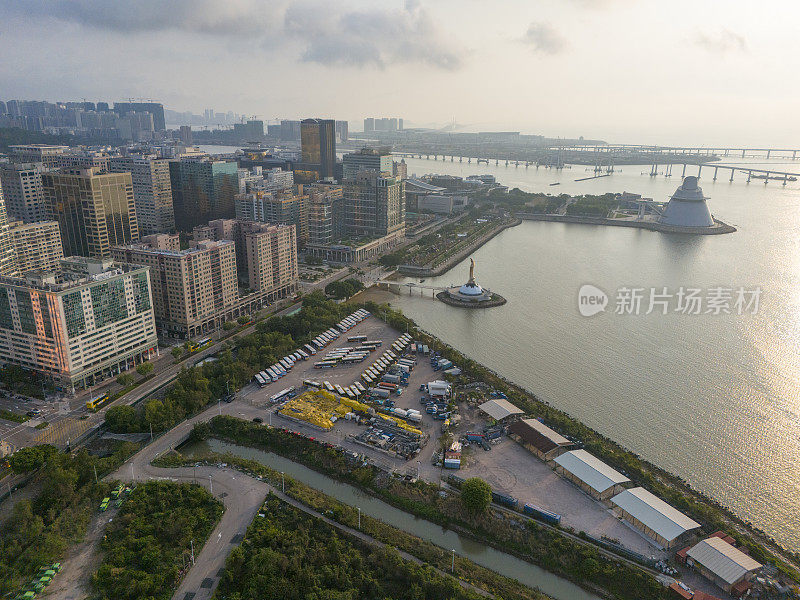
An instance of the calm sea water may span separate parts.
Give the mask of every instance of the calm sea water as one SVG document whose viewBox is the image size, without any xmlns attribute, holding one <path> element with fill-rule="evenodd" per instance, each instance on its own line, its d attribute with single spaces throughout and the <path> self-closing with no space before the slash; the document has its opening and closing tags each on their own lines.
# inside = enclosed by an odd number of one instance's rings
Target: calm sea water
<svg viewBox="0 0 800 600">
<path fill-rule="evenodd" d="M 715 216 L 738 227 L 738 232 L 725 236 L 689 237 L 622 228 L 528 222 L 502 233 L 474 254 L 478 282 L 506 296 L 508 305 L 483 311 L 463 311 L 420 296 L 388 295 L 388 300 L 434 334 L 665 469 L 678 474 L 796 551 L 800 546 L 800 186 L 727 181 L 726 176 L 713 183 L 705 168 L 700 182 Z M 680 183 L 680 169 L 673 178 L 642 176 L 650 167 L 629 166 L 611 177 L 581 183 L 572 180 L 589 175 L 583 167 L 554 171 L 409 159 L 409 173 L 495 174 L 501 183 L 531 191 L 562 193 L 636 192 L 659 200 L 666 199 Z M 757 315 L 613 314 L 615 293 L 622 287 L 651 288 L 760 288 L 762 292 Z M 577 311 L 577 292 L 583 284 L 593 284 L 611 295 L 609 310 L 588 319 Z M 446 274 L 425 282 L 434 285 L 460 284 L 468 277 L 467 260 Z M 800 172 L 800 162 L 760 162 L 774 168 Z"/>
</svg>

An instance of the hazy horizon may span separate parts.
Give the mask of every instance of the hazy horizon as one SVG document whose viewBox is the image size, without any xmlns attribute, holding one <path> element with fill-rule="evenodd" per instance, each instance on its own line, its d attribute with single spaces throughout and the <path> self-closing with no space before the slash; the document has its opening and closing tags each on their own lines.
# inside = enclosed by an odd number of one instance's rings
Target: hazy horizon
<svg viewBox="0 0 800 600">
<path fill-rule="evenodd" d="M 665 5 L 654 0 L 565 0 L 561 2 L 505 0 L 489 3 L 467 0 L 384 1 L 346 0 L 333 4 L 311 0 L 250 0 L 105 3 L 98 0 L 36 0 L 24 3 L 0 0 L 0 99 L 91 100 L 115 101 L 145 97 L 162 102 L 167 109 L 200 113 L 209 108 L 272 119 L 322 116 L 358 123 L 366 116 L 402 116 L 409 125 L 441 126 L 454 120 L 468 130 L 511 130 L 556 137 L 584 137 L 612 142 L 705 145 L 793 146 L 800 130 L 793 117 L 800 95 L 797 79 L 787 76 L 800 62 L 795 27 L 800 7 L 787 1 L 768 2 L 755 11 L 743 0 L 720 3 L 679 0 Z"/>
</svg>

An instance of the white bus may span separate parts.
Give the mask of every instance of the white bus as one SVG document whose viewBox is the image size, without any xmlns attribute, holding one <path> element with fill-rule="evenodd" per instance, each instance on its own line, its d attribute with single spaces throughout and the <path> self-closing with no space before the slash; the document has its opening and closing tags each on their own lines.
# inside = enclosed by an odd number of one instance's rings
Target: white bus
<svg viewBox="0 0 800 600">
<path fill-rule="evenodd" d="M 340 396 L 344 396 L 346 395 L 345 391 L 341 385 L 337 384 L 335 384 L 334 386 L 336 390 L 336 391 Z"/>
<path fill-rule="evenodd" d="M 324 381 L 323 384 L 326 389 L 330 392 L 333 393 L 335 390 L 333 386 L 329 381 Z"/>
<path fill-rule="evenodd" d="M 254 379 L 259 386 L 263 388 L 266 384 L 266 383 L 259 373 L 254 374 Z"/>
<path fill-rule="evenodd" d="M 304 344 L 304 349 L 308 354 L 312 355 L 316 355 L 316 349 L 310 344 Z"/>
<path fill-rule="evenodd" d="M 366 392 L 366 388 L 359 382 L 357 380 L 354 384 L 354 388 L 355 387 L 362 393 Z"/>
<path fill-rule="evenodd" d="M 271 383 L 274 381 L 273 377 L 264 370 L 259 373 L 259 374 L 262 378 L 267 384 Z"/>
<path fill-rule="evenodd" d="M 322 386 L 321 384 L 315 381 L 311 380 L 304 380 L 304 385 L 307 387 L 317 389 L 321 388 Z"/>
<path fill-rule="evenodd" d="M 295 388 L 293 387 L 289 387 L 274 395 L 270 397 L 270 403 L 275 403 L 280 402 L 289 398 L 294 394 Z"/>
</svg>

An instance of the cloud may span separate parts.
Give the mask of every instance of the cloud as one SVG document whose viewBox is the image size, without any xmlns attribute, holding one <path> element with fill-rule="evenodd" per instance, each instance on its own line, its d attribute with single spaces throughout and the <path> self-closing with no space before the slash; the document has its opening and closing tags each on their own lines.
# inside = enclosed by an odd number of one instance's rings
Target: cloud
<svg viewBox="0 0 800 600">
<path fill-rule="evenodd" d="M 541 22 L 533 22 L 529 26 L 527 31 L 522 39 L 523 43 L 529 45 L 534 52 L 551 55 L 555 55 L 564 51 L 567 47 L 567 41 L 557 30 L 547 23 Z"/>
<path fill-rule="evenodd" d="M 173 30 L 225 36 L 263 33 L 264 27 L 268 25 L 272 11 L 253 0 L 170 0 L 166 2 L 159 0 L 118 1 L 98 0 L 30 0 L 23 2 L 12 0 L 0 0 L 0 14 L 18 14 L 33 20 L 51 18 L 91 28 L 125 33 L 158 32 Z"/>
<path fill-rule="evenodd" d="M 455 70 L 461 66 L 463 51 L 446 39 L 426 10 L 417 1 L 407 1 L 401 9 L 370 8 L 361 10 L 346 10 L 337 15 L 332 13 L 328 5 L 301 3 L 294 4 L 287 10 L 285 22 L 286 32 L 293 35 L 305 45 L 301 60 L 325 65 L 385 67 L 392 64 L 409 63 L 419 63 L 445 70 Z"/>
<path fill-rule="evenodd" d="M 727 29 L 723 29 L 717 34 L 708 34 L 701 32 L 697 32 L 692 41 L 698 46 L 709 52 L 719 54 L 726 54 L 732 52 L 748 52 L 748 46 L 746 38 L 742 35 Z"/>
<path fill-rule="evenodd" d="M 242 41 L 259 43 L 262 49 L 271 52 L 283 47 L 300 51 L 298 59 L 304 62 L 343 66 L 384 68 L 389 65 L 405 63 L 421 64 L 444 70 L 455 70 L 461 66 L 463 51 L 449 41 L 426 10 L 415 0 L 407 0 L 404 5 L 393 8 L 380 4 L 361 9 L 353 9 L 318 0 L 280 0 L 264 3 L 256 0 L 67 0 L 0 0 L 0 15 L 16 15 L 31 23 L 38 23 L 48 19 L 121 34 L 185 32 Z"/>
</svg>

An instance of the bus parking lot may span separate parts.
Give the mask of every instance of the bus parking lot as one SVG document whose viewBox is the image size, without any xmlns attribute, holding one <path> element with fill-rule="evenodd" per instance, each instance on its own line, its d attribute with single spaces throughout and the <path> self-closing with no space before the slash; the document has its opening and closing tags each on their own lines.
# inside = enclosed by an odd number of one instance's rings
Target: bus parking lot
<svg viewBox="0 0 800 600">
<path fill-rule="evenodd" d="M 443 472 L 434 459 L 439 450 L 442 422 L 427 414 L 420 402 L 420 386 L 442 378 L 441 371 L 434 370 L 427 356 L 415 352 L 416 362 L 400 395 L 390 394 L 395 406 L 404 409 L 422 409 L 421 422 L 412 424 L 424 434 L 418 451 L 404 457 L 397 454 L 408 450 L 409 444 L 402 431 L 387 427 L 384 422 L 373 424 L 362 418 L 340 419 L 328 430 L 279 414 L 285 400 L 272 404 L 271 398 L 291 388 L 298 394 L 308 389 L 304 382 L 328 383 L 345 388 L 360 380 L 361 374 L 403 335 L 374 316 L 369 316 L 308 359 L 296 361 L 284 377 L 262 387 L 252 382 L 238 394 L 238 398 L 265 411 L 262 418 L 265 423 L 333 444 L 362 455 L 385 470 L 418 477 L 437 483 Z M 659 556 L 663 554 L 640 533 L 614 516 L 609 509 L 554 472 L 551 467 L 505 435 L 485 450 L 476 444 L 465 446 L 460 471 L 444 471 L 465 478 L 479 475 L 497 491 L 517 498 L 521 504 L 530 503 L 563 516 L 562 525 L 606 540 L 615 540 L 628 549 L 646 556 Z M 315 363 L 324 362 L 326 355 L 358 344 L 347 339 L 364 335 L 368 340 L 381 341 L 381 345 L 361 362 L 346 364 L 339 363 L 329 368 L 315 368 Z M 478 430 L 490 424 L 490 420 L 471 403 L 461 402 L 459 407 L 461 423 L 449 429 L 457 441 L 465 432 Z M 379 410 L 364 394 L 358 400 Z M 383 443 L 388 433 L 393 443 Z"/>
</svg>

